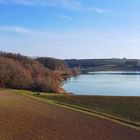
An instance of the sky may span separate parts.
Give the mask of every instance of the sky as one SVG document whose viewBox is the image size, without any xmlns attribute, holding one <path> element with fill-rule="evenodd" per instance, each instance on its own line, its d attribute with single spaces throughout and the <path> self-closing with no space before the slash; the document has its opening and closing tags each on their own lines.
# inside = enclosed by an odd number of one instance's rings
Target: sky
<svg viewBox="0 0 140 140">
<path fill-rule="evenodd" d="M 9 52 L 20 53 L 24 55 L 33 56 L 44 56 L 65 59 L 105 58 L 140 58 L 140 0 L 0 0 L 0 50 Z"/>
</svg>

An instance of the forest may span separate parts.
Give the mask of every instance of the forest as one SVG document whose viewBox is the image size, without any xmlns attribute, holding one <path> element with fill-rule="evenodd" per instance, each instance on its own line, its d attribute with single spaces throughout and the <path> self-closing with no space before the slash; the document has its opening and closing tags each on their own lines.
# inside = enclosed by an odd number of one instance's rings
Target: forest
<svg viewBox="0 0 140 140">
<path fill-rule="evenodd" d="M 57 69 L 57 67 L 61 68 L 63 65 L 63 70 L 65 66 L 66 65 L 62 64 L 63 62 L 62 60 L 61 63 L 57 63 L 60 61 L 54 63 L 49 64 L 50 62 L 51 61 L 46 61 L 49 63 L 45 66 L 38 61 L 32 58 L 18 54 L 16 54 L 1 52 L 0 55 L 0 87 L 4 88 L 21 89 L 25 89 L 34 91 L 49 92 L 58 93 L 62 93 L 65 91 L 62 89 L 62 85 L 63 77 L 54 69 Z"/>
</svg>

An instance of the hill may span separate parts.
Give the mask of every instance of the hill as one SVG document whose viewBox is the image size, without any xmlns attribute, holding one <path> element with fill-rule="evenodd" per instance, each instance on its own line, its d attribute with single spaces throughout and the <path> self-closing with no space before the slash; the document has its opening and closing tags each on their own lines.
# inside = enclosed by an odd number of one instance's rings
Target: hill
<svg viewBox="0 0 140 140">
<path fill-rule="evenodd" d="M 91 71 L 96 71 L 113 70 L 118 70 L 118 71 L 122 70 L 126 70 L 126 71 L 130 70 L 134 71 L 133 70 L 137 71 L 135 70 L 140 70 L 140 60 L 136 59 L 115 59 L 111 58 L 113 59 L 71 59 L 63 60 L 70 66 L 68 67 L 75 68 L 79 68 L 84 71 L 84 70 Z"/>
<path fill-rule="evenodd" d="M 59 59 L 44 57 L 38 57 L 36 60 L 40 62 L 43 66 L 53 71 L 54 71 L 64 79 L 68 78 L 72 76 L 77 76 L 79 73 L 80 75 L 80 73 L 79 69 L 75 68 L 70 68 L 67 62 L 64 61 Z"/>
<path fill-rule="evenodd" d="M 60 71 L 65 71 L 69 69 L 69 67 L 67 63 L 65 61 L 58 59 L 46 57 L 38 57 L 36 60 L 43 64 L 43 66 L 44 66 L 49 69 L 55 71 L 59 70 Z"/>
<path fill-rule="evenodd" d="M 23 56 L 19 54 L 5 53 L 1 52 L 0 55 L 0 87 L 7 88 L 22 89 L 26 89 L 36 91 L 51 92 L 55 93 L 59 93 L 63 92 L 63 89 L 61 87 L 62 77 L 57 73 L 45 67 L 40 63 L 38 61 L 33 59 L 26 56 Z"/>
</svg>

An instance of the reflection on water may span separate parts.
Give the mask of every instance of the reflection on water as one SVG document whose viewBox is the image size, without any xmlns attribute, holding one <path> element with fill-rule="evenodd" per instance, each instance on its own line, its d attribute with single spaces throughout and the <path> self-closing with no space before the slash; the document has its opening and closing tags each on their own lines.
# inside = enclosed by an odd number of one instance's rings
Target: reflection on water
<svg viewBox="0 0 140 140">
<path fill-rule="evenodd" d="M 116 72 L 107 72 L 101 71 L 103 72 L 91 72 L 85 75 L 81 75 L 77 77 L 73 77 L 64 82 L 64 88 L 66 91 L 71 92 L 75 94 L 88 95 L 103 95 L 122 96 L 140 96 L 140 72 L 127 72 L 123 71 L 119 72 L 115 71 Z"/>
</svg>

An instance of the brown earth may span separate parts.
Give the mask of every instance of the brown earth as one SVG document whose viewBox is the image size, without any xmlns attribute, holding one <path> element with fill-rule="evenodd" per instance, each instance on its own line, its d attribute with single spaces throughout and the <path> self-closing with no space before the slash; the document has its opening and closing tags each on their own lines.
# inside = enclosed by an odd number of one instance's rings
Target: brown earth
<svg viewBox="0 0 140 140">
<path fill-rule="evenodd" d="M 25 96 L 15 94 L 1 89 L 0 94 L 0 140 L 140 140 L 140 131 L 108 120 L 97 117 L 95 117 L 79 112 L 63 108 L 53 105 L 48 104 Z"/>
</svg>

